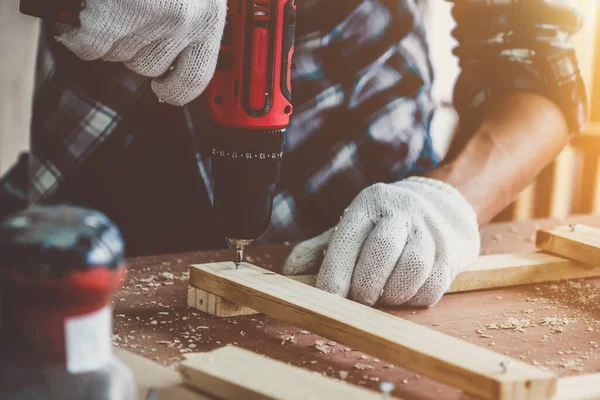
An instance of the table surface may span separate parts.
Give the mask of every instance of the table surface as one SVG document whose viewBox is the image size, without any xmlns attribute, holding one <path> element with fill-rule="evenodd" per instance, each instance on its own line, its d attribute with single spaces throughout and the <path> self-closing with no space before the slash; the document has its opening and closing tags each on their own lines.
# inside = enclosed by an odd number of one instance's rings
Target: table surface
<svg viewBox="0 0 600 400">
<path fill-rule="evenodd" d="M 123 288 L 114 298 L 115 310 L 113 344 L 172 368 L 182 360 L 185 353 L 210 351 L 228 344 L 233 344 L 269 357 L 324 374 L 330 377 L 377 390 L 383 380 L 396 384 L 395 396 L 405 399 L 459 399 L 460 392 L 315 335 L 291 325 L 260 315 L 222 319 L 209 316 L 186 306 L 188 279 L 188 265 L 193 264 L 233 260 L 233 251 L 222 251 L 142 257 L 128 260 L 129 274 Z M 600 371 L 600 279 L 592 279 L 531 285 L 446 295 L 438 305 L 429 309 L 389 311 L 395 315 L 448 334 L 566 376 Z M 600 215 L 488 225 L 482 229 L 482 255 L 535 250 L 533 236 L 536 229 L 571 223 L 579 223 L 600 227 Z M 247 261 L 262 267 L 278 271 L 291 249 L 291 244 L 274 246 L 255 247 L 247 249 Z"/>
</svg>

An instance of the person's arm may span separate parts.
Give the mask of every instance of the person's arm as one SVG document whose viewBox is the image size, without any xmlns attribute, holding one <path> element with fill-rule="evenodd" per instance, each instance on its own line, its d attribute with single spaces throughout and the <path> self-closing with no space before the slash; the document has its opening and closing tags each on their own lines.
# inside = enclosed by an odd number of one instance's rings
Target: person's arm
<svg viewBox="0 0 600 400">
<path fill-rule="evenodd" d="M 458 28 L 452 33 L 458 42 L 455 54 L 459 57 L 462 71 L 455 90 L 455 103 L 461 117 L 462 132 L 445 163 L 426 175 L 450 184 L 458 189 L 476 210 L 479 223 L 486 223 L 507 206 L 531 183 L 539 172 L 558 155 L 568 142 L 569 136 L 579 133 L 586 120 L 587 97 L 569 37 L 579 29 L 581 20 L 574 3 L 568 0 L 549 2 L 542 0 L 497 4 L 472 0 L 455 2 L 453 13 Z"/>
<path fill-rule="evenodd" d="M 581 19 L 568 0 L 535 0 L 504 2 L 473 0 L 457 0 L 453 11 L 458 27 L 453 33 L 459 44 L 454 53 L 460 57 L 462 71 L 456 86 L 454 102 L 460 117 L 460 129 L 454 145 L 442 164 L 418 177 L 409 177 L 396 182 L 375 184 L 365 189 L 353 200 L 337 225 L 326 232 L 295 247 L 283 268 L 284 273 L 298 274 L 318 269 L 316 287 L 364 304 L 430 306 L 438 302 L 458 274 L 474 262 L 480 252 L 479 227 L 508 205 L 565 146 L 570 136 L 578 133 L 585 123 L 587 102 L 584 87 L 569 38 L 580 26 Z"/>
<path fill-rule="evenodd" d="M 496 100 L 486 116 L 483 123 L 473 136 L 452 161 L 437 168 L 425 176 L 441 180 L 457 188 L 473 207 L 477 213 L 479 225 L 487 223 L 514 200 L 520 192 L 526 188 L 543 168 L 555 158 L 568 142 L 569 135 L 565 119 L 559 108 L 547 98 L 534 93 L 514 93 Z"/>
</svg>

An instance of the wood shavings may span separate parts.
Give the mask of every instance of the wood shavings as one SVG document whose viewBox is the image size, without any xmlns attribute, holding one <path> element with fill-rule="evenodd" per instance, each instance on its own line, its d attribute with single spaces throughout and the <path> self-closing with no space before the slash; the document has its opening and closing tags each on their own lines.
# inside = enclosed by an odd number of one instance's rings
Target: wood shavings
<svg viewBox="0 0 600 400">
<path fill-rule="evenodd" d="M 321 340 L 317 340 L 313 345 L 318 351 L 325 354 L 329 354 L 332 351 L 329 345 L 327 344 L 325 344 L 325 342 Z"/>
<path fill-rule="evenodd" d="M 369 365 L 358 363 L 354 365 L 354 368 L 358 370 L 373 370 L 374 368 L 374 367 Z"/>
<path fill-rule="evenodd" d="M 280 334 L 279 338 L 281 341 L 281 345 L 284 345 L 286 342 L 295 343 L 297 342 L 295 335 L 291 334 L 287 334 L 283 333 L 284 334 Z"/>
<path fill-rule="evenodd" d="M 158 321 L 154 320 L 149 323 L 152 325 L 157 325 L 158 323 Z"/>
<path fill-rule="evenodd" d="M 338 372 L 340 379 L 344 380 L 348 378 L 349 372 L 347 371 L 340 371 Z"/>
<path fill-rule="evenodd" d="M 529 319 L 521 319 L 521 320 L 514 318 L 509 318 L 506 322 L 502 323 L 492 323 L 486 326 L 488 330 L 513 330 L 520 333 L 524 332 L 525 328 L 532 326 L 534 326 Z"/>
<path fill-rule="evenodd" d="M 544 317 L 541 323 L 542 326 L 546 326 L 550 327 L 553 333 L 564 333 L 567 325 L 575 321 L 575 319 L 566 317 Z"/>
<path fill-rule="evenodd" d="M 174 278 L 174 274 L 169 272 L 162 272 L 158 274 L 162 279 L 167 280 L 173 280 Z"/>
</svg>

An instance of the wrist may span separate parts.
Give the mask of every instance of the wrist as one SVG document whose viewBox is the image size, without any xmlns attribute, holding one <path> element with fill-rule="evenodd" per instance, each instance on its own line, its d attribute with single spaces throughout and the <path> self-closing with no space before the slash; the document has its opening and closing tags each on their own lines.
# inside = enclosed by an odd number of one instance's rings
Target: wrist
<svg viewBox="0 0 600 400">
<path fill-rule="evenodd" d="M 433 176 L 426 175 L 422 176 L 416 176 L 408 178 L 405 181 L 409 183 L 414 183 L 432 188 L 437 192 L 441 194 L 440 199 L 436 198 L 429 198 L 432 202 L 441 201 L 450 202 L 456 206 L 464 216 L 466 220 L 472 221 L 478 230 L 478 216 L 477 212 L 471 203 L 461 191 L 447 180 L 437 178 L 434 173 Z"/>
</svg>

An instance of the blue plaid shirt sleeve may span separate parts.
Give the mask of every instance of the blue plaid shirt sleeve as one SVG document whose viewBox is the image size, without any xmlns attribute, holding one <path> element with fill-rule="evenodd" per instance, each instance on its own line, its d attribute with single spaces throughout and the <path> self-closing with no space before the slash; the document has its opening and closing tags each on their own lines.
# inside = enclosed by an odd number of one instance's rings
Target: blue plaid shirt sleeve
<svg viewBox="0 0 600 400">
<path fill-rule="evenodd" d="M 453 53 L 459 58 L 462 71 L 455 88 L 455 105 L 462 119 L 469 118 L 480 121 L 482 106 L 488 99 L 517 91 L 535 92 L 552 100 L 563 110 L 571 134 L 577 134 L 583 129 L 587 119 L 587 100 L 585 87 L 579 69 L 576 55 L 570 40 L 583 24 L 576 0 L 519 0 L 515 1 L 495 0 L 450 0 L 453 4 L 453 15 L 457 25 L 453 35 L 458 44 Z"/>
</svg>

